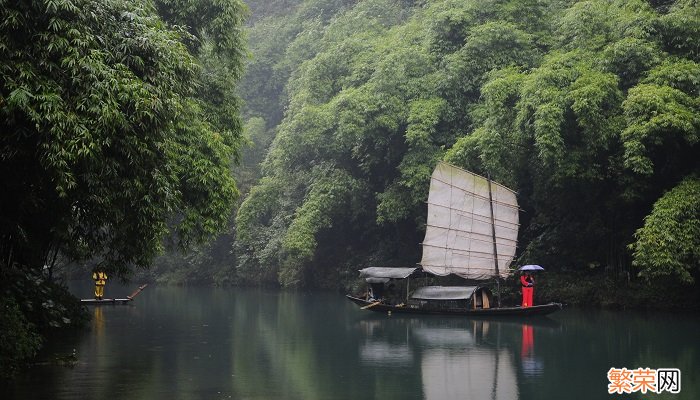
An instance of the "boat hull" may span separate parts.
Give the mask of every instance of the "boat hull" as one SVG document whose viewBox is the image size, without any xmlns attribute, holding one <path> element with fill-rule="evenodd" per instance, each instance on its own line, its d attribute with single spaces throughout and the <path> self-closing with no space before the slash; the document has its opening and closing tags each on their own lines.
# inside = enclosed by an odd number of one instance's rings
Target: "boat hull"
<svg viewBox="0 0 700 400">
<path fill-rule="evenodd" d="M 526 316 L 547 315 L 562 309 L 562 304 L 558 303 L 550 303 L 542 305 L 537 305 L 529 307 L 503 307 L 483 309 L 429 309 L 407 306 L 398 306 L 379 303 L 379 304 L 349 295 L 345 295 L 348 299 L 364 309 L 376 312 L 386 312 L 416 314 L 448 315 L 493 317 L 498 316 Z"/>
</svg>

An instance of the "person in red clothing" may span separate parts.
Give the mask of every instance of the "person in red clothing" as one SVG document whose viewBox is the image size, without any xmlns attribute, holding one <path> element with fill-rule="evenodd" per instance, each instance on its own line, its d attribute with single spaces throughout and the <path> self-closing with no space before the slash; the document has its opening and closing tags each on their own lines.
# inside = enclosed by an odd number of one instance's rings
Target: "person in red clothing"
<svg viewBox="0 0 700 400">
<path fill-rule="evenodd" d="M 531 273 L 526 273 L 523 275 L 521 275 L 520 280 L 522 288 L 522 302 L 521 307 L 529 307 L 533 305 L 534 278 Z"/>
</svg>

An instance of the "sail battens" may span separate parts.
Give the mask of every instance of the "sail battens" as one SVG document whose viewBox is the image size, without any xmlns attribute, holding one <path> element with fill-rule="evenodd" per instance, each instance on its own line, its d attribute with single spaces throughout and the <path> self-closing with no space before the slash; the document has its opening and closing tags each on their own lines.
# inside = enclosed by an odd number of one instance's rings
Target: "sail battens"
<svg viewBox="0 0 700 400">
<path fill-rule="evenodd" d="M 482 222 L 491 223 L 490 217 L 482 216 L 484 215 L 475 214 L 471 212 L 453 208 L 437 204 L 431 204 L 436 208 L 443 208 L 451 211 L 456 213 L 461 216 L 470 217 L 470 216 Z M 504 219 L 494 218 L 495 221 L 507 224 L 508 225 L 500 225 L 508 228 L 515 229 L 519 229 L 520 224 L 515 223 L 508 219 Z M 431 205 L 429 202 L 428 204 L 430 207 Z"/>
<path fill-rule="evenodd" d="M 488 195 L 484 196 L 483 194 L 478 193 L 457 187 L 456 186 L 455 190 L 461 191 L 465 194 L 474 196 L 474 197 L 482 199 L 486 201 L 489 201 Z M 519 209 L 517 204 L 515 205 L 510 203 L 497 200 L 493 199 L 494 204 L 498 204 L 517 209 Z M 508 188 L 492 181 L 492 185 L 495 187 L 498 187 L 511 192 L 515 194 L 515 192 Z M 435 180 L 449 185 L 451 183 L 437 179 Z M 486 180 L 488 179 L 475 174 L 472 174 L 482 179 Z M 469 173 L 471 172 L 463 171 Z"/>
<path fill-rule="evenodd" d="M 467 230 L 452 229 L 448 226 L 442 225 L 437 225 L 427 224 L 427 227 L 438 229 L 449 230 L 453 230 L 459 232 L 476 235 L 488 236 L 490 241 L 493 241 L 491 234 L 475 232 Z M 497 236 L 497 240 L 498 239 L 518 241 L 510 236 Z M 518 229 L 513 229 L 496 224 L 497 227 L 501 227 L 505 229 L 508 229 L 512 231 L 517 233 Z"/>
<path fill-rule="evenodd" d="M 494 182 L 490 184 L 486 178 L 444 163 L 438 163 L 432 175 L 428 202 L 428 217 L 421 264 L 426 271 L 438 275 L 454 274 L 470 279 L 487 279 L 494 276 L 507 276 L 508 268 L 516 252 L 519 225 L 518 216 L 519 210 L 514 191 Z"/>
<path fill-rule="evenodd" d="M 438 246 L 436 245 L 424 244 L 424 246 L 436 248 L 441 249 L 450 250 L 455 253 L 464 255 L 473 254 L 484 254 L 489 256 L 488 259 L 493 259 L 493 251 L 489 252 L 470 250 L 460 249 L 449 247 Z M 498 256 L 498 260 L 510 260 L 512 257 L 504 256 Z M 493 243 L 491 242 L 485 242 L 488 243 Z M 510 247 L 515 247 L 514 245 Z"/>
</svg>

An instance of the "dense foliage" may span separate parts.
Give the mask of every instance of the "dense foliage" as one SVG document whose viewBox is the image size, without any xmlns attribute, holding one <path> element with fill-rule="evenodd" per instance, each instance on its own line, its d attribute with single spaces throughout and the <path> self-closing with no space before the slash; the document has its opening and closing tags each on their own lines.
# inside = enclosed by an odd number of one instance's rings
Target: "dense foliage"
<svg viewBox="0 0 700 400">
<path fill-rule="evenodd" d="M 48 319 L 31 311 L 36 300 L 44 309 L 63 307 L 76 299 L 39 290 L 48 285 L 56 260 L 91 261 L 124 277 L 136 267 L 147 266 L 162 249 L 166 235 L 181 247 L 202 242 L 226 225 L 238 192 L 229 165 L 238 157 L 242 129 L 234 83 L 242 71 L 243 50 L 241 28 L 245 7 L 239 0 L 211 1 L 40 0 L 22 1 L 0 0 L 0 159 L 0 295 L 11 299 L 2 305 L 14 327 L 41 329 Z M 36 342 L 31 331 L 26 335 L 24 356 Z M 73 323 L 67 318 L 57 318 L 58 325 Z M 26 321 L 16 314 L 18 306 Z M 57 307 L 45 301 L 58 301 Z"/>
<path fill-rule="evenodd" d="M 357 268 L 369 265 L 411 265 L 418 260 L 429 175 L 439 159 L 479 172 L 516 189 L 523 209 L 518 262 L 538 262 L 551 271 L 599 271 L 616 281 L 619 277 L 664 275 L 689 284 L 700 271 L 697 252 L 697 184 L 700 120 L 700 5 L 692 0 L 653 2 L 638 0 L 543 1 L 525 0 L 496 1 L 442 0 L 430 2 L 371 0 L 356 2 L 302 0 L 291 12 L 256 19 L 250 33 L 253 58 L 242 86 L 247 118 L 262 118 L 275 137 L 262 167 L 264 176 L 250 192 L 237 213 L 237 279 L 283 284 L 335 287 L 355 276 Z"/>
<path fill-rule="evenodd" d="M 671 275 L 685 283 L 694 283 L 693 274 L 697 273 L 692 268 L 700 264 L 700 181 L 696 176 L 687 178 L 674 188 L 662 196 L 655 204 L 651 214 L 645 218 L 645 225 L 635 233 L 636 241 L 632 246 L 634 253 L 634 263 L 642 267 L 641 275 L 649 279 Z"/>
</svg>

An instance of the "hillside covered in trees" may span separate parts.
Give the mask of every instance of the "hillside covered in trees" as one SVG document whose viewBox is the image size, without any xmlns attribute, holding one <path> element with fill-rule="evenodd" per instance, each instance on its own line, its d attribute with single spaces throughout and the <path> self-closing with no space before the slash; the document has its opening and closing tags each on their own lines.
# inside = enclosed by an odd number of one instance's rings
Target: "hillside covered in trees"
<svg viewBox="0 0 700 400">
<path fill-rule="evenodd" d="M 409 266 L 417 263 L 424 227 L 429 176 L 438 159 L 490 177 L 517 190 L 522 213 L 518 263 L 543 264 L 560 290 L 550 287 L 551 294 L 580 290 L 573 282 L 586 273 L 586 287 L 649 289 L 671 286 L 681 296 L 697 290 L 700 250 L 700 9 L 697 1 L 436 0 L 432 1 L 366 0 L 252 1 L 248 49 L 252 56 L 240 87 L 245 103 L 243 111 L 249 135 L 272 141 L 261 165 L 262 177 L 250 190 L 237 213 L 232 280 L 239 283 L 265 283 L 285 286 L 340 288 L 353 282 L 357 269 L 368 266 Z"/>
</svg>

